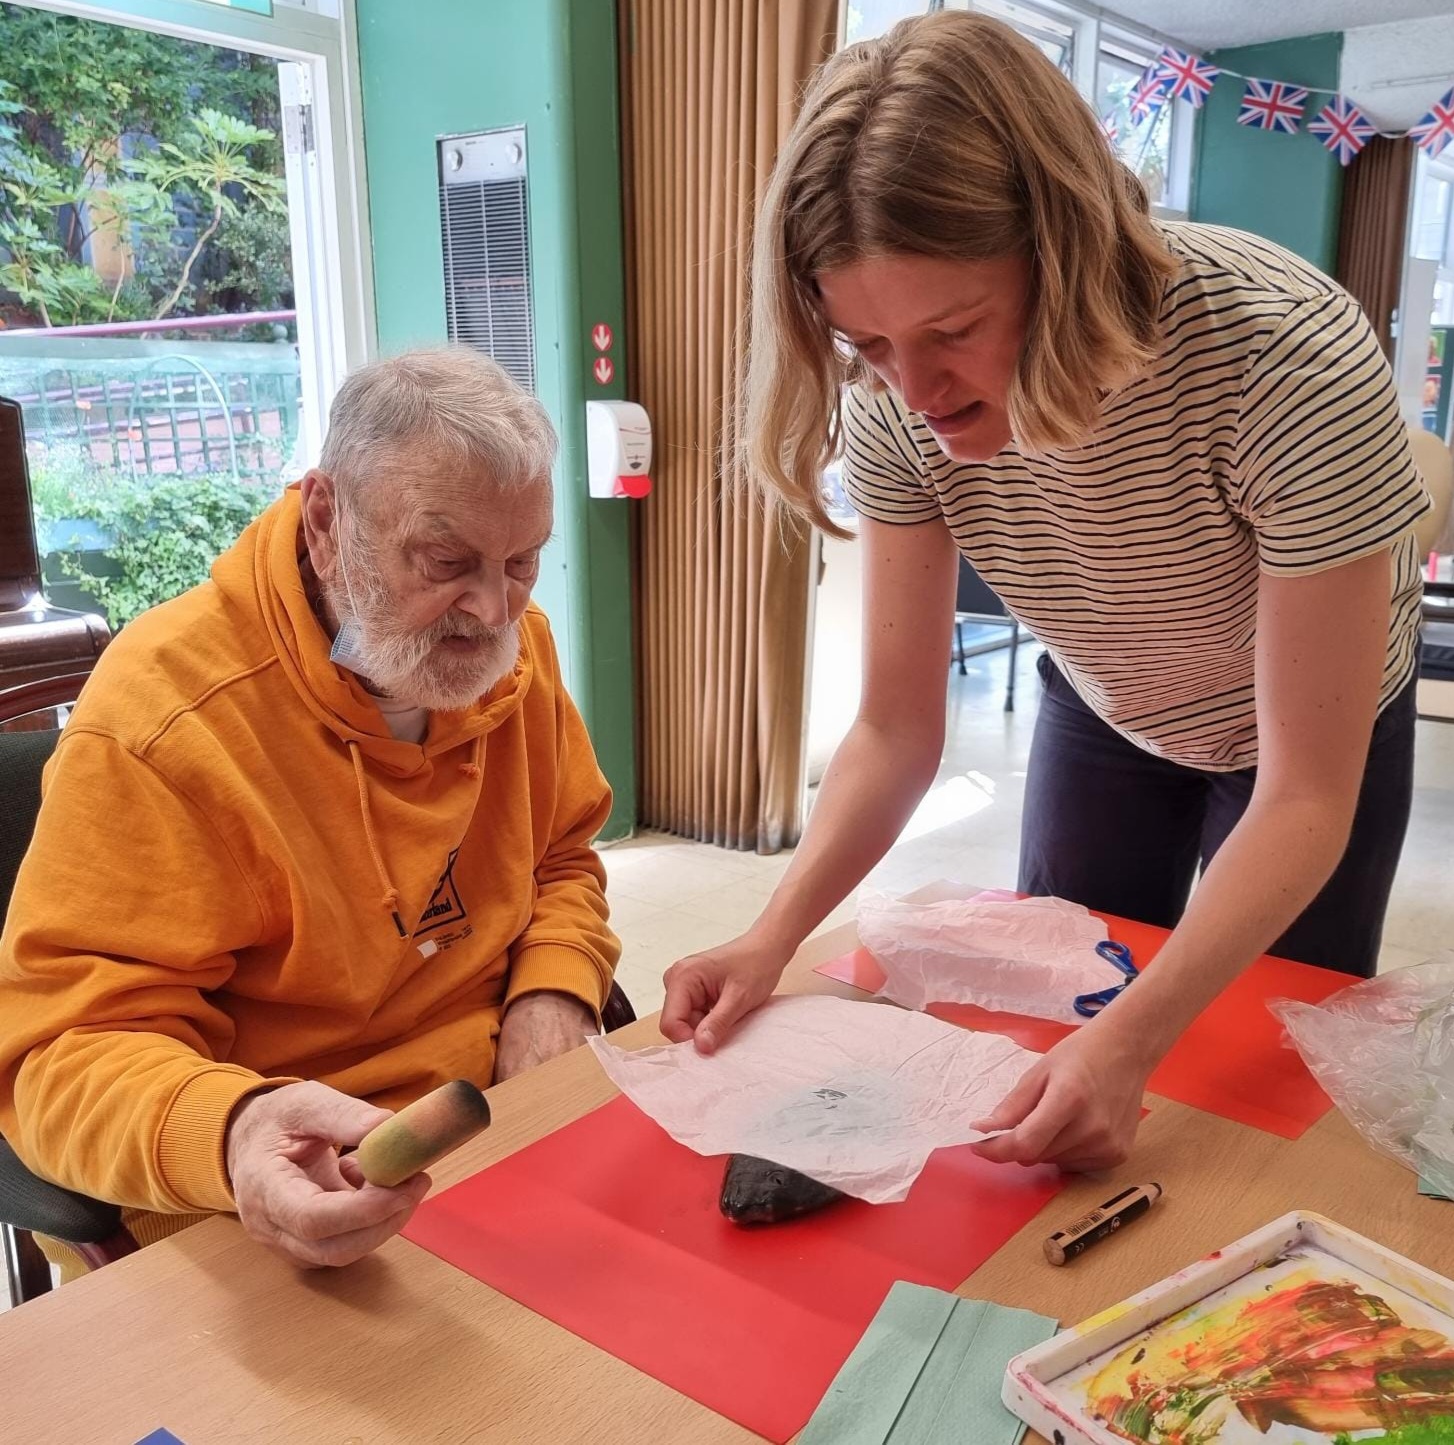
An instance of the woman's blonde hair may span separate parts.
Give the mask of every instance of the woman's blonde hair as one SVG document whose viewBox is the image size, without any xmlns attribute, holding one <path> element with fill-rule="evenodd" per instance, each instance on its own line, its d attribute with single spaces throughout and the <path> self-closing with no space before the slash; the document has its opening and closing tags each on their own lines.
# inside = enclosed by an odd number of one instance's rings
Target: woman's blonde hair
<svg viewBox="0 0 1454 1445">
<path fill-rule="evenodd" d="M 884 38 L 848 46 L 820 67 L 805 93 L 801 112 L 779 155 L 756 226 L 744 441 L 754 473 L 788 509 L 839 535 L 823 509 L 822 472 L 840 445 L 842 384 L 868 380 L 865 364 L 842 351 L 821 311 L 814 276 L 876 255 L 907 254 L 974 261 L 1023 254 L 1031 261 L 1032 278 L 1024 344 L 1008 400 L 1016 444 L 1031 452 L 1073 443 L 1093 425 L 1103 392 L 1120 384 L 1156 354 L 1163 283 L 1177 267 L 1151 219 L 1144 189 L 1111 152 L 1094 114 L 1070 83 L 1035 46 L 998 20 L 963 12 L 943 12 L 898 23 Z"/>
</svg>

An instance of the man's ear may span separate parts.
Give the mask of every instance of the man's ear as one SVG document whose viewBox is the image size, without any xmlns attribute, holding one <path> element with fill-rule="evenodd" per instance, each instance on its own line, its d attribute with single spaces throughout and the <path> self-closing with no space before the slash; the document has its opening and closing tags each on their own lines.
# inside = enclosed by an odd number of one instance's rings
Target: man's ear
<svg viewBox="0 0 1454 1445">
<path fill-rule="evenodd" d="M 337 550 L 336 541 L 338 517 L 334 481 L 329 475 L 312 468 L 301 481 L 300 488 L 303 536 L 315 575 L 322 578 L 330 577 L 336 564 Z"/>
</svg>

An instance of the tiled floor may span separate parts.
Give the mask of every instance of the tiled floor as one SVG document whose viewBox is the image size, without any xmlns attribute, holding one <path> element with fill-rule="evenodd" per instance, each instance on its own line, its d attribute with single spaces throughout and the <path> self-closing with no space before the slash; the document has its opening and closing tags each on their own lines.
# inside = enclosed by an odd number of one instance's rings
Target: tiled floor
<svg viewBox="0 0 1454 1445">
<path fill-rule="evenodd" d="M 936 784 L 898 843 L 868 882 L 901 892 L 943 876 L 993 886 L 1014 886 L 1025 766 L 1038 697 L 1032 648 L 1021 648 L 1016 712 L 1003 712 L 1006 654 L 999 652 L 970 659 L 968 677 L 950 673 L 948 744 Z M 605 849 L 613 922 L 625 945 L 618 978 L 640 1015 L 657 1010 L 662 1000 L 661 974 L 675 959 L 728 939 L 751 923 L 791 859 L 788 853 L 762 858 L 650 833 Z M 1420 721 L 1413 815 L 1385 931 L 1384 967 L 1416 963 L 1454 942 L 1454 724 Z M 852 898 L 830 916 L 829 926 L 853 917 Z"/>
</svg>

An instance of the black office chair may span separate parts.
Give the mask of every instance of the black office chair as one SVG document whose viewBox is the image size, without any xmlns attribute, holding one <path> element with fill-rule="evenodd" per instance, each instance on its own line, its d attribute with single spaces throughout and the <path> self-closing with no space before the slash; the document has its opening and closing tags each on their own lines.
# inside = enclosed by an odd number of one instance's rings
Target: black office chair
<svg viewBox="0 0 1454 1445">
<path fill-rule="evenodd" d="M 92 1270 L 134 1251 L 139 1247 L 121 1222 L 121 1209 L 52 1184 L 31 1172 L 4 1139 L 0 1137 L 0 1242 L 10 1300 L 15 1306 L 51 1290 L 50 1265 L 33 1238 L 37 1233 L 68 1243 Z M 40 775 L 59 738 L 58 730 L 5 731 L 4 724 L 75 699 L 57 679 L 0 691 L 0 798 L 6 800 L 0 810 L 0 920 L 7 913 L 18 869 L 31 840 L 40 804 Z M 634 1021 L 636 1016 L 623 990 L 614 982 L 601 1016 L 607 1033 Z"/>
<path fill-rule="evenodd" d="M 1020 623 L 962 555 L 959 559 L 959 569 L 955 609 L 955 650 L 951 660 L 957 662 L 959 675 L 967 675 L 966 657 L 974 654 L 966 650 L 963 630 L 965 622 L 973 622 L 1008 625 L 1010 629 L 1008 675 L 1004 710 L 1013 712 Z M 974 653 L 992 650 L 1003 645 L 997 641 L 975 648 Z"/>
<path fill-rule="evenodd" d="M 135 1250 L 137 1245 L 121 1224 L 121 1210 L 52 1184 L 33 1174 L 0 1137 L 0 1241 L 11 1303 L 19 1304 L 51 1289 L 50 1266 L 32 1236 L 42 1234 L 70 1243 L 92 1269 Z M 30 841 L 39 807 L 41 771 L 54 749 L 59 733 L 52 729 L 0 732 L 0 831 L 0 919 L 8 909 L 17 871 Z M 57 703 L 57 679 L 0 692 L 0 722 L 10 722 Z"/>
</svg>

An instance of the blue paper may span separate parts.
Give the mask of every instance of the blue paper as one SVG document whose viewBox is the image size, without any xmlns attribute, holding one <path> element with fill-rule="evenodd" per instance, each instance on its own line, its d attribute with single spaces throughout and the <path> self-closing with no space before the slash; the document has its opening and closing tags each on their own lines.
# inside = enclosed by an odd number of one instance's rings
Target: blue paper
<svg viewBox="0 0 1454 1445">
<path fill-rule="evenodd" d="M 1447 1201 L 1450 1198 L 1428 1180 L 1420 1178 L 1418 1182 L 1418 1190 L 1419 1194 L 1436 1199 Z"/>
<path fill-rule="evenodd" d="M 159 1428 L 136 1443 L 136 1445 L 185 1445 L 181 1440 L 165 1428 Z"/>
</svg>

